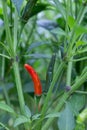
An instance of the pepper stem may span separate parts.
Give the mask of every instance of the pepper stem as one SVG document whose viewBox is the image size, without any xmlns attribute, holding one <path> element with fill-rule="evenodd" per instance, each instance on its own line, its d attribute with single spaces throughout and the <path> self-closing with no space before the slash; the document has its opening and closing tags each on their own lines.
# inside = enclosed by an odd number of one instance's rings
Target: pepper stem
<svg viewBox="0 0 87 130">
<path fill-rule="evenodd" d="M 13 64 L 14 75 L 15 77 L 16 84 L 18 95 L 20 107 L 21 113 L 24 113 L 24 104 L 25 106 L 24 98 L 22 90 L 22 86 L 19 72 L 18 63 L 15 61 Z"/>
</svg>

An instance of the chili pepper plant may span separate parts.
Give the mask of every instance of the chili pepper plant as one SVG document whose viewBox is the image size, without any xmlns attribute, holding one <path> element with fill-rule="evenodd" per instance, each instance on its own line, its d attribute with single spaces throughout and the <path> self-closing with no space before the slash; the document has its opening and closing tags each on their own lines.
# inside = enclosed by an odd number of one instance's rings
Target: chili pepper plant
<svg viewBox="0 0 87 130">
<path fill-rule="evenodd" d="M 47 0 L 0 0 L 0 129 L 5 130 L 69 130 L 86 130 L 87 128 L 87 71 L 87 1 L 85 0 Z"/>
</svg>

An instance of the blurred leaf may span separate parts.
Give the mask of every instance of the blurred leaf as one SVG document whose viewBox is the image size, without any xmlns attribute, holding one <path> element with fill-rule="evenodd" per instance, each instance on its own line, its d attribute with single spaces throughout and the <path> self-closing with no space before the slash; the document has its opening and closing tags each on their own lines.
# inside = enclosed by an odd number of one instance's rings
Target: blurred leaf
<svg viewBox="0 0 87 130">
<path fill-rule="evenodd" d="M 46 10 L 46 9 L 48 5 L 48 4 L 41 3 L 37 3 L 33 9 L 30 17 L 34 16 L 35 15 L 44 10 Z"/>
<path fill-rule="evenodd" d="M 84 45 L 86 45 L 87 43 L 86 41 L 77 41 L 76 44 L 77 47 Z"/>
<path fill-rule="evenodd" d="M 10 130 L 10 129 L 6 127 L 3 123 L 0 122 L 0 127 L 1 125 L 0 129 Z"/>
<path fill-rule="evenodd" d="M 29 108 L 25 105 L 25 113 L 26 117 L 30 118 L 31 116 L 31 112 Z"/>
<path fill-rule="evenodd" d="M 11 90 L 9 89 L 13 88 L 13 83 L 7 83 L 5 84 L 4 84 L 6 91 Z M 0 84 L 0 93 L 2 93 L 3 89 L 3 84 Z"/>
<path fill-rule="evenodd" d="M 36 114 L 32 116 L 32 120 L 36 120 L 40 118 L 41 114 Z"/>
<path fill-rule="evenodd" d="M 78 115 L 77 120 L 78 123 L 84 123 L 86 121 L 87 117 L 87 108 L 86 108 Z"/>
<path fill-rule="evenodd" d="M 73 130 L 75 126 L 75 120 L 72 112 L 68 104 L 67 103 L 65 109 L 61 112 L 58 122 L 59 130 Z"/>
<path fill-rule="evenodd" d="M 45 45 L 50 45 L 52 43 L 48 41 L 41 41 L 43 42 L 38 42 L 32 43 L 29 47 L 27 52 L 29 52 L 33 49 L 36 49 L 34 48 L 47 44 Z"/>
<path fill-rule="evenodd" d="M 66 18 L 66 12 L 64 7 L 62 3 L 57 0 L 54 0 L 55 4 L 55 5 L 57 9 L 62 15 L 64 18 L 65 20 Z"/>
<path fill-rule="evenodd" d="M 37 23 L 39 26 L 44 28 L 48 30 L 51 30 L 58 27 L 58 24 L 55 22 L 51 20 L 44 19 L 42 20 L 38 20 Z"/>
<path fill-rule="evenodd" d="M 20 115 L 15 121 L 14 123 L 14 127 L 15 127 L 26 122 L 28 122 L 29 124 L 30 120 L 30 119 L 24 116 Z"/>
<path fill-rule="evenodd" d="M 10 113 L 11 113 L 15 114 L 14 110 L 9 106 L 6 104 L 1 102 L 0 105 L 0 109 L 1 109 Z"/>
<path fill-rule="evenodd" d="M 75 129 L 73 130 L 86 130 L 85 124 L 83 123 L 79 124 L 81 123 L 77 123 Z"/>
<path fill-rule="evenodd" d="M 12 0 L 12 1 L 14 4 L 18 12 L 19 14 L 21 9 L 21 8 L 23 1 L 24 0 Z"/>
<path fill-rule="evenodd" d="M 45 116 L 45 118 L 59 117 L 60 115 L 60 113 L 52 113 Z"/>
<path fill-rule="evenodd" d="M 65 29 L 65 21 L 63 17 L 61 16 L 56 19 L 56 20 L 60 28 Z"/>
<path fill-rule="evenodd" d="M 83 34 L 83 33 L 87 33 L 87 27 L 79 25 L 77 25 L 75 30 L 76 34 L 76 38 L 77 37 Z"/>
<path fill-rule="evenodd" d="M 0 10 L 0 16 L 3 14 L 3 11 L 1 7 Z M 0 18 L 1 18 L 2 17 L 0 17 Z"/>
<path fill-rule="evenodd" d="M 32 0 L 30 1 L 29 1 L 25 7 L 23 12 L 22 15 L 22 20 L 25 22 L 27 22 L 29 18 L 39 13 L 44 10 L 46 10 L 46 9 L 48 5 L 49 4 L 40 3 L 36 4 L 36 2 L 37 0 L 36 1 L 34 0 L 34 3 L 33 0 Z"/>
<path fill-rule="evenodd" d="M 71 108 L 71 109 L 76 116 L 77 116 L 80 110 L 84 107 L 85 101 L 85 96 L 84 95 L 74 94 L 69 101 L 69 105 Z"/>
<path fill-rule="evenodd" d="M 75 23 L 75 19 L 71 16 L 69 16 L 68 19 L 68 24 L 71 29 L 72 29 Z"/>
<path fill-rule="evenodd" d="M 34 58 L 38 59 L 37 58 L 39 59 L 40 58 L 51 58 L 51 56 L 47 54 L 33 53 L 35 54 L 24 55 L 24 57 Z"/>
<path fill-rule="evenodd" d="M 58 27 L 59 28 L 56 28 L 50 31 L 53 33 L 59 36 L 62 36 L 60 35 L 65 36 L 66 36 L 66 32 L 62 29 Z"/>
</svg>

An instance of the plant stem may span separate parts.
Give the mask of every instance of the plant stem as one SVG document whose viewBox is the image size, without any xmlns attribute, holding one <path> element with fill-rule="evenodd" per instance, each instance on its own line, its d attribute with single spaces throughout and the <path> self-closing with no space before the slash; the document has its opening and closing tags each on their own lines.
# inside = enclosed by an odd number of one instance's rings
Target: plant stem
<svg viewBox="0 0 87 130">
<path fill-rule="evenodd" d="M 76 38 L 76 33 L 75 32 L 78 24 L 81 24 L 82 21 L 86 11 L 85 12 L 86 9 L 87 8 L 82 5 L 79 11 L 78 16 L 75 23 L 72 31 L 71 30 L 71 34 L 68 44 L 69 42 L 68 48 L 68 52 L 66 47 L 66 50 L 68 55 L 70 55 L 72 51 L 73 47 L 74 44 L 77 37 Z"/>
<path fill-rule="evenodd" d="M 15 59 L 16 53 L 16 46 L 13 46 L 12 41 L 11 35 L 9 27 L 8 17 L 7 12 L 7 1 L 5 0 L 2 1 L 3 8 L 3 12 L 5 25 L 7 40 L 8 44 L 10 51 L 11 49 L 10 53 L 11 57 L 14 57 Z M 19 71 L 18 64 L 15 60 L 14 58 L 13 68 L 15 77 L 15 78 L 17 89 L 19 101 L 21 113 L 24 113 L 24 104 L 25 106 L 24 99 L 22 89 L 21 81 Z M 17 28 L 16 30 L 17 25 L 17 21 L 15 20 L 14 24 L 16 27 L 14 29 L 14 43 L 15 41 L 14 45 L 16 43 L 17 45 Z M 17 13 L 16 11 L 15 14 Z M 14 51 L 15 48 L 15 53 Z"/>
<path fill-rule="evenodd" d="M 63 62 L 62 61 L 56 72 L 50 86 L 47 96 L 44 102 L 44 105 L 41 112 L 41 116 L 40 120 L 36 123 L 34 127 L 37 126 L 38 128 L 38 130 L 41 128 L 38 126 L 41 126 L 41 122 L 43 119 L 47 110 L 48 104 L 49 101 L 52 94 L 52 91 L 54 86 L 62 71 L 65 66 L 65 63 Z"/>
<path fill-rule="evenodd" d="M 18 16 L 16 8 L 15 9 L 15 13 L 14 26 L 14 51 L 16 54 L 17 44 L 17 35 L 18 23 Z"/>
<path fill-rule="evenodd" d="M 52 82 L 51 83 L 47 96 L 45 100 L 45 103 L 42 109 L 42 110 L 41 114 L 44 115 L 47 109 L 48 102 L 50 99 L 52 92 L 54 86 L 57 80 L 60 76 L 61 72 L 65 65 L 65 63 L 63 61 L 58 68 L 55 74 Z"/>
<path fill-rule="evenodd" d="M 23 95 L 21 81 L 19 71 L 18 62 L 14 61 L 13 66 L 14 73 L 16 84 L 18 95 L 19 102 L 20 106 L 21 113 L 25 114 L 24 113 L 24 104 L 25 106 L 24 97 Z"/>
<path fill-rule="evenodd" d="M 87 92 L 81 91 L 77 90 L 79 91 L 75 91 L 75 93 L 83 95 L 87 95 Z"/>
<path fill-rule="evenodd" d="M 55 109 L 55 112 L 57 112 L 61 109 L 64 104 L 66 100 L 69 96 L 69 94 L 68 93 L 64 93 L 58 104 Z M 42 129 L 40 130 L 48 130 L 49 127 L 53 122 L 55 118 L 54 116 L 53 118 L 49 118 L 45 124 L 44 124 Z"/>
<path fill-rule="evenodd" d="M 7 41 L 10 51 L 11 54 L 14 55 L 13 47 L 12 42 L 11 34 L 9 26 L 8 16 L 7 11 L 7 1 L 6 0 L 2 0 L 3 12 L 4 19 L 5 25 L 6 35 Z"/>
<path fill-rule="evenodd" d="M 76 91 L 74 90 L 76 90 L 86 81 L 87 77 L 87 68 L 86 71 L 84 75 L 78 79 L 78 81 L 74 84 L 69 92 L 65 92 L 61 98 L 59 102 L 54 111 L 55 112 L 61 111 L 60 110 L 65 103 L 65 102 L 70 95 L 74 92 Z M 48 130 L 49 126 L 51 125 L 55 118 L 54 116 L 53 118 L 49 118 L 45 124 L 44 125 L 42 129 L 43 130 Z"/>
<path fill-rule="evenodd" d="M 70 88 L 71 84 L 71 79 L 72 67 L 72 61 L 70 61 L 68 62 L 67 73 L 66 82 L 66 86 L 69 86 Z"/>
<path fill-rule="evenodd" d="M 10 101 L 8 94 L 8 92 L 6 90 L 5 85 L 6 84 L 2 83 L 3 90 L 6 100 L 7 104 L 10 106 L 11 106 Z M 1 74 L 2 80 L 4 80 L 4 76 L 5 66 L 5 59 L 6 58 L 2 57 L 2 69 L 0 70 L 2 70 Z M 4 53 L 4 52 L 3 51 L 3 53 Z"/>
</svg>

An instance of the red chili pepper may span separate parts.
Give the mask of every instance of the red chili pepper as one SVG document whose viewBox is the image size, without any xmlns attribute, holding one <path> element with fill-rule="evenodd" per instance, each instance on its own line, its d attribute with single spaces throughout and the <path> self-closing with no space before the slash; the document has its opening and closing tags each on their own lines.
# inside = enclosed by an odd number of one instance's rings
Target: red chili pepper
<svg viewBox="0 0 87 130">
<path fill-rule="evenodd" d="M 42 93 L 42 86 L 38 75 L 33 68 L 34 67 L 29 66 L 31 65 L 25 64 L 24 66 L 31 76 L 32 79 L 34 84 L 34 89 L 35 93 L 34 91 L 35 95 L 40 96 Z"/>
</svg>

